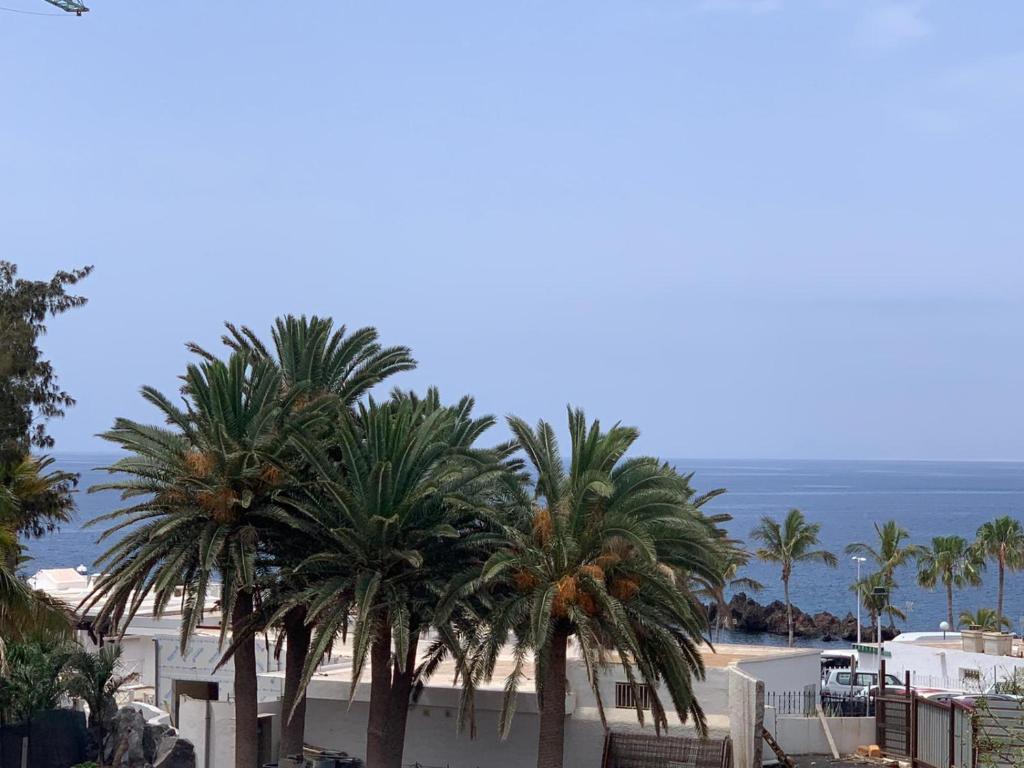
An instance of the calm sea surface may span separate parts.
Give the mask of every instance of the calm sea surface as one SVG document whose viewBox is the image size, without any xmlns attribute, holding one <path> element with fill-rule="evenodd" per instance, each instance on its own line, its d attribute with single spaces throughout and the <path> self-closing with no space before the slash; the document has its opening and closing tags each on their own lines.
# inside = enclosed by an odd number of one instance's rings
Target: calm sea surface
<svg viewBox="0 0 1024 768">
<path fill-rule="evenodd" d="M 673 461 L 680 470 L 695 472 L 694 483 L 698 489 L 727 488 L 728 493 L 707 505 L 710 511 L 730 513 L 734 518 L 729 527 L 734 535 L 745 540 L 762 515 L 783 516 L 792 506 L 802 509 L 810 520 L 822 523 L 822 545 L 840 556 L 840 566 L 833 570 L 815 564 L 797 566 L 790 586 L 794 603 L 808 612 L 824 610 L 841 615 L 856 608 L 849 588 L 855 577 L 855 564 L 840 551 L 848 542 L 874 541 L 873 522 L 895 519 L 910 531 L 914 542 L 927 543 L 933 535 L 958 534 L 972 539 L 979 525 L 996 516 L 1008 514 L 1020 518 L 1024 510 L 1024 463 L 1005 463 L 854 461 L 791 461 L 680 459 Z M 106 477 L 93 469 L 113 459 L 108 454 L 58 454 L 60 468 L 82 474 L 76 519 L 57 533 L 28 544 L 32 561 L 24 567 L 28 572 L 47 567 L 90 566 L 102 549 L 96 542 L 99 528 L 83 528 L 87 521 L 116 507 L 117 496 L 108 492 L 87 495 L 84 490 Z M 936 628 L 945 615 L 944 594 L 917 588 L 911 570 L 896 575 L 900 586 L 894 602 L 908 613 L 907 629 L 923 630 Z M 954 597 L 954 611 L 995 605 L 996 571 L 990 567 L 983 587 L 960 591 Z M 1024 575 L 1008 574 L 1006 608 L 1018 631 L 1024 630 Z M 754 563 L 747 574 L 767 585 L 758 599 L 764 602 L 782 596 L 778 572 L 772 565 Z"/>
</svg>

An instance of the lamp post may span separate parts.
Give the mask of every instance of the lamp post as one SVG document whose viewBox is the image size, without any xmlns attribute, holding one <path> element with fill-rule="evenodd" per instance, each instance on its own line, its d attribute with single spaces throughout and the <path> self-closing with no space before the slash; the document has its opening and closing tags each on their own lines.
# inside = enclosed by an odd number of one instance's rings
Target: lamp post
<svg viewBox="0 0 1024 768">
<path fill-rule="evenodd" d="M 880 658 L 881 658 L 882 638 L 882 629 L 881 618 L 883 611 L 880 607 L 876 611 L 877 638 L 877 642 L 879 649 Z M 878 586 L 873 589 L 872 595 L 877 599 L 884 600 L 886 605 L 888 602 L 889 589 L 884 586 Z M 881 606 L 883 602 L 877 603 Z"/>
<path fill-rule="evenodd" d="M 861 597 L 860 593 L 861 571 L 861 564 L 865 562 L 867 558 L 859 556 L 855 556 L 851 559 L 856 562 L 857 574 L 857 587 L 856 596 L 857 612 L 856 616 L 857 628 L 857 644 L 862 643 L 861 632 Z"/>
<path fill-rule="evenodd" d="M 944 620 L 940 622 L 939 628 L 943 633 L 943 640 L 946 641 L 946 633 L 950 630 L 950 626 L 948 622 Z"/>
</svg>

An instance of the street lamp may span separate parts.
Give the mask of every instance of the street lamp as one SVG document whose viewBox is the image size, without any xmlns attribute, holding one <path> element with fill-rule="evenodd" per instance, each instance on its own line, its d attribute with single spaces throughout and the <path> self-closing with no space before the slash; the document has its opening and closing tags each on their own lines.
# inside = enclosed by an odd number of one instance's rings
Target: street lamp
<svg viewBox="0 0 1024 768">
<path fill-rule="evenodd" d="M 946 633 L 949 631 L 950 627 L 949 623 L 944 620 L 940 622 L 939 628 L 943 633 L 943 640 L 945 641 L 946 637 Z"/>
<path fill-rule="evenodd" d="M 860 593 L 861 571 L 861 564 L 866 562 L 866 557 L 855 556 L 850 559 L 856 562 L 857 572 L 857 589 L 856 593 L 857 613 L 856 617 L 857 625 L 857 643 L 860 644 L 862 640 L 861 635 L 861 597 Z"/>
</svg>

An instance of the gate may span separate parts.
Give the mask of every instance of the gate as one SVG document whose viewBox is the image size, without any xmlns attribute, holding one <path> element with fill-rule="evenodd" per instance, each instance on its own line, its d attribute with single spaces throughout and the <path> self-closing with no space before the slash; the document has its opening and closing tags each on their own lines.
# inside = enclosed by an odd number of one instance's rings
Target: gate
<svg viewBox="0 0 1024 768">
<path fill-rule="evenodd" d="M 911 757 L 911 710 L 913 698 L 903 695 L 892 695 L 888 696 L 878 696 L 875 701 L 876 711 L 876 725 L 877 743 L 884 754 L 905 757 Z"/>
<path fill-rule="evenodd" d="M 913 730 L 912 763 L 915 768 L 946 768 L 950 766 L 951 730 L 953 726 L 953 709 L 950 704 L 921 699 L 914 696 L 913 701 L 913 713 L 912 726 Z"/>
</svg>

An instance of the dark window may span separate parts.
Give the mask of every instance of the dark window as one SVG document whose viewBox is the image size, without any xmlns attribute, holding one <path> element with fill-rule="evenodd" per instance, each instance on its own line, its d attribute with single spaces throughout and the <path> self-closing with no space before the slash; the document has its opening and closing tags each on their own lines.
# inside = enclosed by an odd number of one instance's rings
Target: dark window
<svg viewBox="0 0 1024 768">
<path fill-rule="evenodd" d="M 641 684 L 634 687 L 627 683 L 621 682 L 617 682 L 615 692 L 615 707 L 621 709 L 636 709 L 638 702 L 641 709 L 649 710 L 651 707 L 651 692 L 649 686 Z"/>
</svg>

